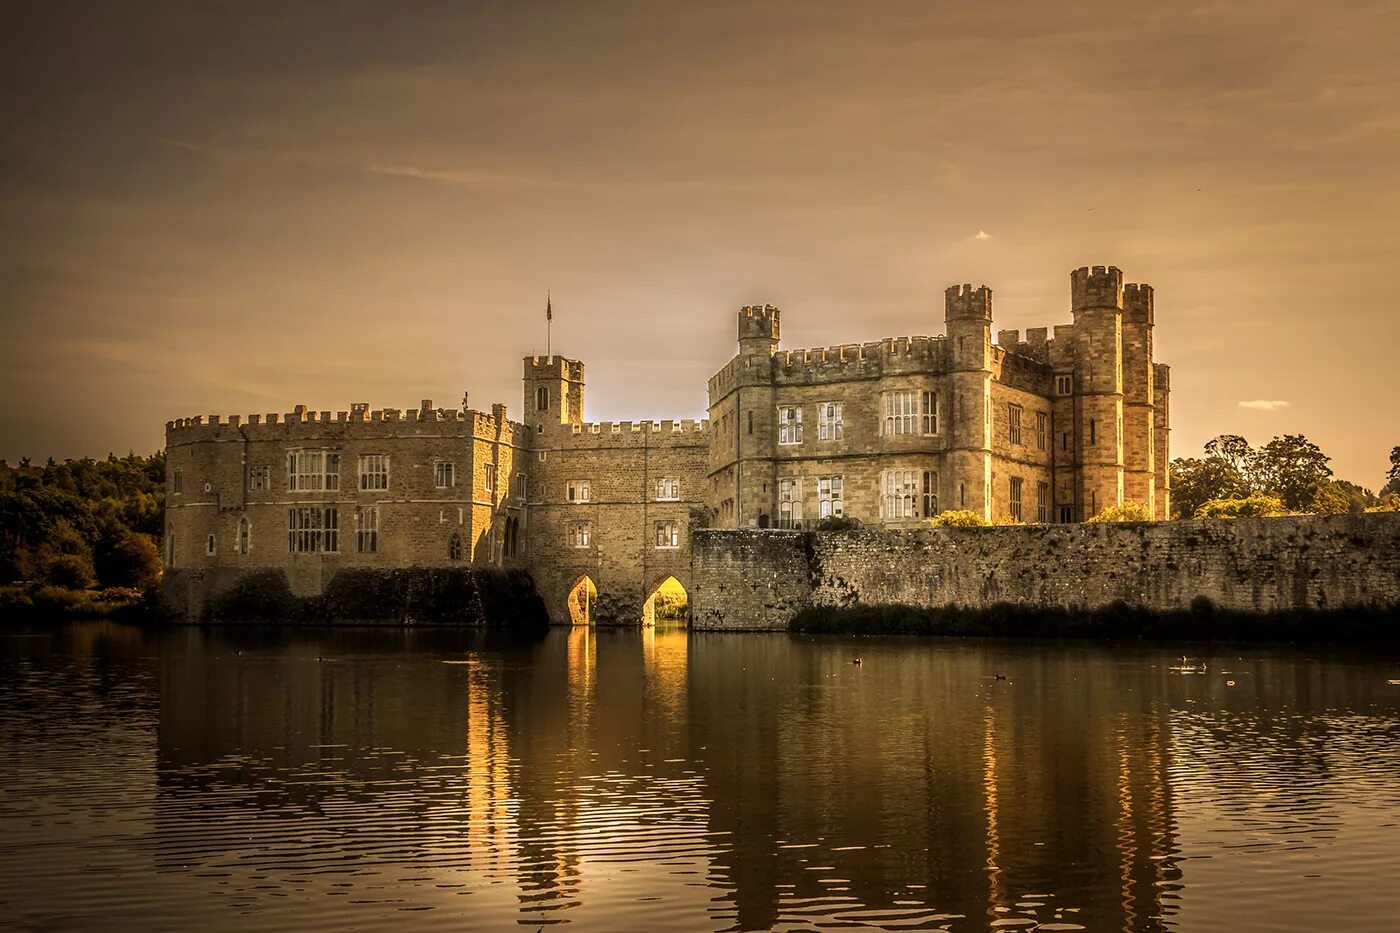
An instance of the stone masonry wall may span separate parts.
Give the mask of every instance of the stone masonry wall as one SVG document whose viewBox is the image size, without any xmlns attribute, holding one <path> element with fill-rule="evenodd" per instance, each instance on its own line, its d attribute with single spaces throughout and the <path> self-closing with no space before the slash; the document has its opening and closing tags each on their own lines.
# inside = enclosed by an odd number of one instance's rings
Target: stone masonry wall
<svg viewBox="0 0 1400 933">
<path fill-rule="evenodd" d="M 1400 619 L 1400 514 L 1372 514 L 1201 522 L 1059 525 L 834 533 L 697 530 L 693 541 L 690 596 L 693 629 L 783 629 L 797 612 L 812 605 L 899 604 L 927 608 L 954 606 L 977 609 L 1003 604 L 1090 610 L 1118 603 L 1164 612 L 1189 610 L 1193 600 L 1204 595 L 1221 609 L 1249 612 L 1357 607 L 1393 609 Z"/>
</svg>

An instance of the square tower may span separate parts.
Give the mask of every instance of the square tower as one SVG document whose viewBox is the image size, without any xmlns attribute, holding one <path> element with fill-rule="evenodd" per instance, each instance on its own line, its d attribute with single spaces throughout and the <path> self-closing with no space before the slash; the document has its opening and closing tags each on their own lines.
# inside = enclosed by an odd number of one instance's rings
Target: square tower
<svg viewBox="0 0 1400 933">
<path fill-rule="evenodd" d="M 546 425 L 582 424 L 584 409 L 584 363 L 560 356 L 525 357 L 523 361 L 523 384 L 524 422 L 540 434 Z"/>
</svg>

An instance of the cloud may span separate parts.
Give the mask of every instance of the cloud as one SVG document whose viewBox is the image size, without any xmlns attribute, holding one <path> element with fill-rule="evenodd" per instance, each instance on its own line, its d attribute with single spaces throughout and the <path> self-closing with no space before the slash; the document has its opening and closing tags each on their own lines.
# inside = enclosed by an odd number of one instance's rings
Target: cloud
<svg viewBox="0 0 1400 933">
<path fill-rule="evenodd" d="M 989 240 L 993 237 L 982 229 L 970 239 L 981 241 Z"/>
<path fill-rule="evenodd" d="M 1258 399 L 1238 402 L 1239 407 L 1245 409 L 1267 412 L 1272 412 L 1287 407 L 1291 407 L 1292 402 L 1281 400 L 1273 400 Z"/>
</svg>

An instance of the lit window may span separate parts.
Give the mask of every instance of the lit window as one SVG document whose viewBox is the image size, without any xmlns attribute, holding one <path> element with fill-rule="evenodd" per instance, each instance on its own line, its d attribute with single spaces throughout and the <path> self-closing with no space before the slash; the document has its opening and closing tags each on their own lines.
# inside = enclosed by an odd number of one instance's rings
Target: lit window
<svg viewBox="0 0 1400 933">
<path fill-rule="evenodd" d="M 916 484 L 918 473 L 912 470 L 885 471 L 883 475 L 884 496 L 882 502 L 882 515 L 885 520 L 904 520 L 918 517 L 917 488 Z"/>
<path fill-rule="evenodd" d="M 569 481 L 566 488 L 567 501 L 571 503 L 578 503 L 589 502 L 591 498 L 591 489 L 589 481 Z"/>
<path fill-rule="evenodd" d="M 238 553 L 242 555 L 248 555 L 250 547 L 250 526 L 247 518 L 240 518 L 238 527 L 237 546 Z"/>
<path fill-rule="evenodd" d="M 1071 395 L 1073 383 L 1072 375 L 1057 375 L 1055 378 L 1055 390 L 1057 395 Z"/>
<path fill-rule="evenodd" d="M 1008 404 L 1008 437 L 1010 443 L 1018 445 L 1022 443 L 1022 406 L 1014 404 Z"/>
<path fill-rule="evenodd" d="M 183 490 L 183 470 L 177 469 L 173 471 L 172 484 L 172 489 L 174 494 L 181 494 Z"/>
<path fill-rule="evenodd" d="M 357 510 L 356 518 L 357 530 L 357 551 L 364 553 L 376 553 L 378 540 L 378 521 L 379 515 L 377 507 L 362 507 Z"/>
<path fill-rule="evenodd" d="M 266 465 L 249 466 L 249 487 L 250 491 L 264 491 L 271 488 L 270 477 L 270 466 Z"/>
<path fill-rule="evenodd" d="M 800 479 L 780 479 L 779 484 L 779 512 L 778 527 L 788 529 L 800 529 L 802 525 L 802 515 L 803 509 L 801 483 Z"/>
<path fill-rule="evenodd" d="M 670 549 L 679 547 L 679 526 L 677 521 L 663 521 L 655 523 L 656 545 L 657 549 Z"/>
<path fill-rule="evenodd" d="M 922 514 L 926 517 L 931 517 L 939 514 L 938 493 L 939 478 L 937 471 L 924 471 L 922 478 L 923 493 L 922 498 Z"/>
<path fill-rule="evenodd" d="M 679 481 L 676 479 L 662 479 L 657 482 L 657 491 L 656 498 L 659 500 L 679 500 L 680 496 L 679 487 Z"/>
<path fill-rule="evenodd" d="M 844 516 L 843 484 L 843 476 L 838 476 L 819 477 L 818 482 L 819 504 L 819 518 L 838 517 Z"/>
<path fill-rule="evenodd" d="M 778 411 L 779 427 L 779 444 L 801 444 L 803 439 L 802 428 L 802 409 L 798 407 L 780 407 Z"/>
<path fill-rule="evenodd" d="M 1049 484 L 1045 482 L 1038 482 L 1036 490 L 1036 521 L 1040 523 L 1048 522 L 1050 492 L 1049 494 Z"/>
<path fill-rule="evenodd" d="M 289 509 L 288 539 L 290 553 L 338 552 L 338 508 L 303 507 Z"/>
<path fill-rule="evenodd" d="M 1041 450 L 1045 450 L 1047 446 L 1048 430 L 1048 415 L 1044 412 L 1036 412 L 1036 421 L 1037 449 Z"/>
<path fill-rule="evenodd" d="M 1009 509 L 1011 518 L 1018 522 L 1022 520 L 1022 499 L 1023 479 L 1019 477 L 1011 477 L 1009 481 L 1010 493 L 1010 502 Z"/>
<path fill-rule="evenodd" d="M 829 402 L 818 404 L 818 439 L 822 441 L 843 439 L 843 402 Z"/>
<path fill-rule="evenodd" d="M 568 526 L 569 545 L 574 548 L 589 548 L 591 544 L 591 522 L 575 522 Z"/>
<path fill-rule="evenodd" d="M 288 490 L 293 491 L 333 491 L 339 489 L 339 454 L 331 451 L 317 450 L 294 450 L 288 452 L 287 458 L 288 470 Z"/>
<path fill-rule="evenodd" d="M 358 462 L 359 488 L 363 490 L 387 490 L 389 486 L 389 456 L 381 454 L 359 455 Z"/>
<path fill-rule="evenodd" d="M 206 545 L 206 554 L 213 557 L 216 553 L 216 536 L 212 534 L 207 536 Z"/>
<path fill-rule="evenodd" d="M 435 487 L 440 488 L 449 488 L 455 486 L 455 464 L 450 461 L 434 461 L 434 471 Z"/>
</svg>

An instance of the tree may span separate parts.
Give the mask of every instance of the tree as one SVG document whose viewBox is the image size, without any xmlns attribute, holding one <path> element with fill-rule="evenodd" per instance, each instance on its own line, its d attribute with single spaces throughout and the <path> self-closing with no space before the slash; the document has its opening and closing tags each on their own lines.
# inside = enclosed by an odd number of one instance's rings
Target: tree
<svg viewBox="0 0 1400 933">
<path fill-rule="evenodd" d="M 117 541 L 99 560 L 98 567 L 102 581 L 105 585 L 147 590 L 153 588 L 159 581 L 161 573 L 161 562 L 159 549 L 149 536 L 142 534 L 127 534 Z"/>
<path fill-rule="evenodd" d="M 1225 434 L 1218 436 L 1205 444 L 1204 449 L 1207 456 L 1220 459 L 1232 466 L 1239 475 L 1246 477 L 1251 469 L 1254 451 L 1243 436 Z"/>
<path fill-rule="evenodd" d="M 1400 494 L 1400 444 L 1391 449 L 1389 457 L 1390 465 L 1387 475 L 1387 481 L 1380 490 L 1380 496 L 1383 500 L 1389 493 Z"/>
<path fill-rule="evenodd" d="M 1153 520 L 1150 510 L 1143 504 L 1131 501 L 1126 501 L 1121 504 L 1106 507 L 1096 515 L 1086 520 L 1086 523 L 1134 522 L 1147 522 Z"/>
<path fill-rule="evenodd" d="M 1257 490 L 1277 495 L 1287 509 L 1294 511 L 1307 511 L 1313 503 L 1319 487 L 1332 478 L 1332 471 L 1328 464 L 1331 460 L 1314 444 L 1301 435 L 1276 437 L 1257 451 L 1253 459 L 1252 473 Z"/>
<path fill-rule="evenodd" d="M 1178 518 L 1191 518 L 1202 505 L 1211 500 L 1247 497 L 1251 491 L 1244 474 L 1231 460 L 1218 456 L 1209 456 L 1203 459 L 1191 458 L 1179 458 L 1171 463 L 1171 499 L 1173 510 Z"/>
</svg>

